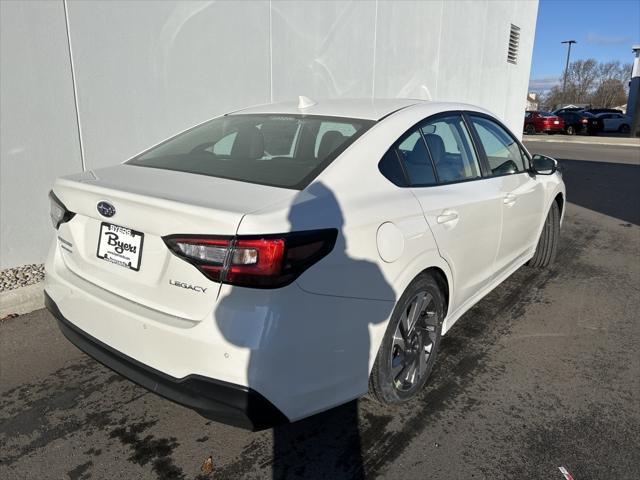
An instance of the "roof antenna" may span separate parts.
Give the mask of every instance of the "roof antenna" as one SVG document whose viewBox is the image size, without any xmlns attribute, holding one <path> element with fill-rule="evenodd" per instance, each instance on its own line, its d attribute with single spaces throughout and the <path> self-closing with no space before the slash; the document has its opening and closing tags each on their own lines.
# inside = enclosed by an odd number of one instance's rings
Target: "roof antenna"
<svg viewBox="0 0 640 480">
<path fill-rule="evenodd" d="M 305 96 L 299 96 L 298 109 L 305 109 L 317 104 L 317 102 Z"/>
</svg>

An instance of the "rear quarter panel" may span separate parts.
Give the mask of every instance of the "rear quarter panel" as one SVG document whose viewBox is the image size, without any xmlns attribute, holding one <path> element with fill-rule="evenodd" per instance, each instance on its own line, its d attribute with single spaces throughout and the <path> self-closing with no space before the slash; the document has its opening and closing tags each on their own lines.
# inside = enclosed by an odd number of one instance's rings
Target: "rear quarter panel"
<svg viewBox="0 0 640 480">
<path fill-rule="evenodd" d="M 412 280 L 427 268 L 436 267 L 443 271 L 449 285 L 454 285 L 450 268 L 440 255 L 419 203 L 410 190 L 393 185 L 378 171 L 378 163 L 391 144 L 415 123 L 435 112 L 421 106 L 400 111 L 375 126 L 352 145 L 311 184 L 290 202 L 283 202 L 245 215 L 240 224 L 237 234 L 261 234 L 325 228 L 339 228 L 339 234 L 335 248 L 329 255 L 303 273 L 295 283 L 304 291 L 316 295 L 369 300 L 380 303 L 380 309 L 389 312 L 384 319 L 372 317 L 368 328 L 370 340 L 369 370 L 373 365 L 381 341 L 386 330 L 392 308 Z M 382 224 L 393 224 L 385 231 L 395 231 L 403 246 L 396 258 L 381 258 L 378 240 L 379 231 Z M 350 318 L 326 318 L 326 329 L 339 331 L 339 324 Z M 351 314 L 358 316 L 360 312 L 355 311 Z"/>
</svg>

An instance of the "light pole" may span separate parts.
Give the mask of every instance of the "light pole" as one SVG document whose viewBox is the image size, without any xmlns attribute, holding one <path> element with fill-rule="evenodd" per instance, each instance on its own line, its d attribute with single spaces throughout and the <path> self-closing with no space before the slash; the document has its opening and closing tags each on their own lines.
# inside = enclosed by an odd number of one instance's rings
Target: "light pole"
<svg viewBox="0 0 640 480">
<path fill-rule="evenodd" d="M 569 65 L 571 48 L 572 44 L 578 43 L 574 40 L 569 40 L 567 41 L 563 41 L 560 43 L 564 44 L 568 44 L 568 49 L 566 63 L 565 67 L 563 84 L 562 95 L 562 99 L 563 103 L 566 103 L 566 87 L 568 68 Z"/>
</svg>

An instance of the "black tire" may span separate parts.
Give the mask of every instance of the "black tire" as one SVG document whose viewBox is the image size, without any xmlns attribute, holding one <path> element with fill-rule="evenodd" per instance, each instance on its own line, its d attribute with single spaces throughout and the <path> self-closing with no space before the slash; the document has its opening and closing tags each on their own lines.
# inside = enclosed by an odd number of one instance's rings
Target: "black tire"
<svg viewBox="0 0 640 480">
<path fill-rule="evenodd" d="M 369 385 L 370 396 L 375 400 L 386 405 L 397 404 L 410 400 L 423 389 L 430 375 L 436 360 L 442 332 L 442 322 L 444 318 L 444 297 L 437 282 L 431 275 L 423 274 L 412 281 L 403 294 L 395 307 L 377 356 L 370 376 Z M 394 360 L 398 360 L 397 349 L 397 341 L 394 337 L 404 314 L 408 316 L 413 300 L 421 295 L 425 295 L 424 303 L 430 302 L 424 308 L 424 312 L 414 324 L 424 324 L 424 328 L 415 328 L 422 336 L 417 345 L 413 342 L 415 348 L 413 358 L 418 358 L 420 354 L 424 355 L 424 362 L 420 362 L 420 367 L 416 368 L 415 379 L 412 378 L 410 385 L 406 383 L 399 384 L 402 380 L 398 380 L 405 371 L 410 372 L 409 367 L 402 367 L 400 374 L 395 378 L 392 372 Z M 427 357 L 427 342 L 430 342 L 429 353 Z M 406 359 L 410 356 L 405 351 Z"/>
<path fill-rule="evenodd" d="M 533 135 L 536 134 L 535 126 L 532 124 L 528 124 L 525 129 L 525 133 L 529 135 Z"/>
<path fill-rule="evenodd" d="M 575 133 L 575 129 L 574 127 L 570 125 L 571 126 L 567 126 L 565 131 L 567 135 L 574 135 Z"/>
<path fill-rule="evenodd" d="M 629 125 L 625 124 L 621 124 L 618 130 L 621 133 L 626 134 L 630 133 L 630 129 Z"/>
<path fill-rule="evenodd" d="M 533 257 L 528 263 L 529 266 L 535 268 L 545 268 L 552 264 L 555 260 L 559 238 L 560 228 L 560 211 L 557 202 L 554 201 L 548 214 Z"/>
</svg>

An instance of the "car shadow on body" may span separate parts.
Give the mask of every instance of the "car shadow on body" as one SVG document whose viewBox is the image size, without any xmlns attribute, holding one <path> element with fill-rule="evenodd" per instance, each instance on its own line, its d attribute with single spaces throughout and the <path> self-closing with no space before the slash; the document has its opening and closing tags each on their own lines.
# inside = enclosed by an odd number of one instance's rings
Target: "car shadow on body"
<svg viewBox="0 0 640 480">
<path fill-rule="evenodd" d="M 272 370 L 264 375 L 263 365 L 278 366 L 278 376 L 294 383 L 302 376 L 318 375 L 318 383 L 340 379 L 328 389 L 352 389 L 354 398 L 363 392 L 368 378 L 371 346 L 369 327 L 387 320 L 392 311 L 395 301 L 361 300 L 336 297 L 336 302 L 343 302 L 345 314 L 342 321 L 314 324 L 298 314 L 300 309 L 285 302 L 266 303 L 278 293 L 270 289 L 255 293 L 251 298 L 264 298 L 264 304 L 248 305 L 244 289 L 233 288 L 228 295 L 221 298 L 215 311 L 218 327 L 227 340 L 238 346 L 249 348 L 251 353 L 247 374 L 249 385 L 259 391 L 265 376 L 273 375 Z M 273 479 L 289 479 L 293 478 L 320 479 L 364 478 L 364 472 L 357 400 L 298 421 L 273 428 L 271 466 Z M 333 192 L 322 183 L 315 183 L 298 194 L 288 213 L 290 231 L 304 231 L 324 226 L 338 229 L 336 244 L 329 256 L 321 260 L 336 280 L 334 285 L 349 285 L 349 281 L 365 281 L 371 292 L 382 298 L 395 299 L 392 289 L 375 263 L 350 257 L 343 232 L 344 220 L 343 213 Z M 230 322 L 242 320 L 242 311 L 251 311 L 254 318 L 259 310 L 264 311 L 264 327 L 260 338 L 249 345 L 236 334 Z M 261 344 L 273 342 L 279 335 L 303 339 L 300 344 L 288 348 L 290 357 L 286 362 L 269 349 L 259 349 Z M 326 365 L 313 371 L 305 371 L 305 354 L 306 350 L 325 351 Z M 365 302 L 369 305 L 362 315 L 354 314 L 358 302 Z M 301 296 L 313 299 L 314 295 L 300 291 Z"/>
</svg>

